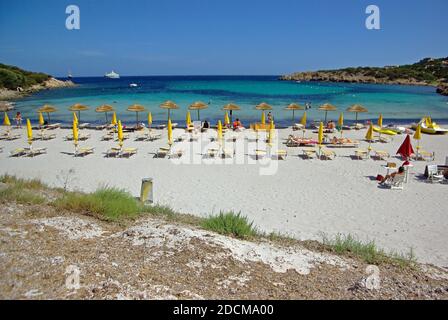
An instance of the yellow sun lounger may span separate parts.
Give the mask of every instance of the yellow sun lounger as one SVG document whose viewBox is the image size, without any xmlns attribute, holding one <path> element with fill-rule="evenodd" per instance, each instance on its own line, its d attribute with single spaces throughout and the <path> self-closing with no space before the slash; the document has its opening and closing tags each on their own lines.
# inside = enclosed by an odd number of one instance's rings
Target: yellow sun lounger
<svg viewBox="0 0 448 320">
<path fill-rule="evenodd" d="M 5 132 L 7 133 L 3 133 L 0 135 L 0 139 L 3 140 L 9 141 L 16 140 L 20 138 L 21 138 L 21 134 L 13 134 L 9 132 Z"/>
<path fill-rule="evenodd" d="M 22 156 L 33 157 L 38 155 L 45 154 L 47 150 L 46 148 L 18 148 L 10 152 L 10 157 L 20 157 Z"/>
<path fill-rule="evenodd" d="M 263 158 L 267 153 L 267 151 L 265 150 L 257 150 L 259 149 L 255 150 L 255 157 L 257 161 L 259 158 Z"/>
<path fill-rule="evenodd" d="M 223 149 L 221 153 L 221 157 L 224 158 L 232 158 L 234 153 L 234 151 L 230 149 Z"/>
<path fill-rule="evenodd" d="M 434 161 L 435 157 L 435 153 L 427 152 L 429 151 L 419 150 L 414 156 L 415 160 L 430 161 Z"/>
<path fill-rule="evenodd" d="M 336 153 L 334 151 L 328 150 L 324 148 L 323 147 L 320 151 L 320 156 L 321 160 L 323 158 L 327 160 L 332 160 L 336 157 Z"/>
<path fill-rule="evenodd" d="M 88 139 L 90 138 L 90 134 L 79 134 L 78 139 L 79 141 L 83 141 Z M 65 137 L 66 141 L 73 141 L 73 134 L 70 134 Z"/>
<path fill-rule="evenodd" d="M 168 156 L 170 159 L 173 158 L 181 158 L 183 155 L 184 151 L 181 149 L 179 149 L 175 150 L 171 149 L 168 154 Z"/>
<path fill-rule="evenodd" d="M 304 148 L 302 149 L 303 157 L 304 157 L 308 159 L 311 159 L 316 155 L 317 151 L 315 148 Z"/>
<path fill-rule="evenodd" d="M 163 158 L 167 156 L 170 150 L 170 147 L 160 147 L 155 156 L 158 158 Z"/>
<path fill-rule="evenodd" d="M 375 157 L 381 160 L 388 160 L 386 159 L 390 158 L 390 154 L 388 152 L 379 150 L 377 150 L 373 151 L 375 152 Z"/>
<path fill-rule="evenodd" d="M 38 132 L 36 139 L 39 140 L 51 140 L 56 138 L 56 134 L 39 133 Z"/>
<path fill-rule="evenodd" d="M 218 153 L 219 150 L 216 148 L 209 148 L 207 151 L 207 157 L 212 158 L 216 157 Z"/>
<path fill-rule="evenodd" d="M 106 156 L 109 157 L 123 157 L 130 158 L 131 156 L 136 154 L 138 150 L 137 148 L 125 148 L 113 147 L 106 151 Z"/>
<path fill-rule="evenodd" d="M 83 157 L 93 153 L 95 148 L 91 147 L 80 147 L 79 149 L 78 147 L 74 154 L 75 157 Z"/>
<path fill-rule="evenodd" d="M 367 160 L 369 157 L 369 150 L 365 149 L 359 149 L 355 150 L 355 157 L 361 160 Z"/>
<path fill-rule="evenodd" d="M 287 155 L 287 151 L 285 150 L 277 150 L 275 151 L 274 152 L 274 156 L 277 158 L 275 159 L 282 160 L 286 160 Z"/>
</svg>

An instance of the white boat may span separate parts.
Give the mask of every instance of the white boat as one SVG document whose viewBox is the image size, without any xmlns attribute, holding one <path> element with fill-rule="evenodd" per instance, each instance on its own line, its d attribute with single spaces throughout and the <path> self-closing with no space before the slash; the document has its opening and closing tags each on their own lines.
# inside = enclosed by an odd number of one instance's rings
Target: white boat
<svg viewBox="0 0 448 320">
<path fill-rule="evenodd" d="M 128 86 L 132 88 L 133 87 L 138 87 L 138 84 L 134 83 L 132 83 Z"/>
<path fill-rule="evenodd" d="M 105 76 L 106 78 L 115 79 L 119 79 L 120 77 L 120 75 L 119 74 L 114 72 L 114 71 L 109 72 L 111 73 L 106 73 Z"/>
</svg>

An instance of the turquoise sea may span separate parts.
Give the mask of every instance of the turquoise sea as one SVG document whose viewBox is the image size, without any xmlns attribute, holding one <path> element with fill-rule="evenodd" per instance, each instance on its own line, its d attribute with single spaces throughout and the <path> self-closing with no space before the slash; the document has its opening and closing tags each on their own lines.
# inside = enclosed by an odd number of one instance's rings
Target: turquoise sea
<svg viewBox="0 0 448 320">
<path fill-rule="evenodd" d="M 291 102 L 302 104 L 311 103 L 311 109 L 307 111 L 309 120 L 323 119 L 324 113 L 317 110 L 320 105 L 328 102 L 338 107 L 338 112 L 329 113 L 329 118 L 337 119 L 340 111 L 345 111 L 351 104 L 360 104 L 369 109 L 369 113 L 359 115 L 359 119 L 376 119 L 381 112 L 386 122 L 407 123 L 419 120 L 425 114 L 442 123 L 448 123 L 448 98 L 437 94 L 434 87 L 387 85 L 305 82 L 300 83 L 279 81 L 277 76 L 153 76 L 149 77 L 123 77 L 119 79 L 108 79 L 100 77 L 82 78 L 73 78 L 78 87 L 42 91 L 16 102 L 16 109 L 34 121 L 38 120 L 36 110 L 44 104 L 54 105 L 59 111 L 52 115 L 52 121 L 70 123 L 72 115 L 67 108 L 76 103 L 85 104 L 92 109 L 81 113 L 82 122 L 99 123 L 105 121 L 104 115 L 95 113 L 94 109 L 103 104 L 110 104 L 116 109 L 118 117 L 125 123 L 135 122 L 135 113 L 125 111 L 128 106 L 136 103 L 144 105 L 152 114 L 155 123 L 165 122 L 167 118 L 167 112 L 158 107 L 164 100 L 171 100 L 177 103 L 181 109 L 172 112 L 172 120 L 183 124 L 188 106 L 195 101 L 202 101 L 209 104 L 209 108 L 201 112 L 201 118 L 214 122 L 223 118 L 222 106 L 231 102 L 239 105 L 243 109 L 234 113 L 234 118 L 239 117 L 245 125 L 258 120 L 261 113 L 253 108 L 262 101 L 273 105 L 273 115 L 278 125 L 290 125 L 292 121 L 292 112 L 283 110 Z M 346 123 L 354 119 L 354 114 L 345 113 Z M 138 88 L 129 88 L 130 83 L 138 83 Z M 301 117 L 303 111 L 297 111 L 296 118 Z M 146 114 L 142 114 L 139 119 L 146 120 Z M 192 119 L 196 120 L 196 112 L 192 112 Z"/>
</svg>

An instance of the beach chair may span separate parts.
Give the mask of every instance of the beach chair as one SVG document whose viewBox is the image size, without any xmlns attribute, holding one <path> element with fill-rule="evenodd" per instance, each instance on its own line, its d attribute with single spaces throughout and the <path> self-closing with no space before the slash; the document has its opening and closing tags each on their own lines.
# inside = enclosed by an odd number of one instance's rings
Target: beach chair
<svg viewBox="0 0 448 320">
<path fill-rule="evenodd" d="M 415 160 L 430 161 L 434 161 L 435 157 L 435 153 L 428 152 L 428 151 L 421 150 L 417 152 L 418 153 L 414 155 Z"/>
<path fill-rule="evenodd" d="M 123 140 L 128 140 L 130 136 L 128 135 L 130 134 L 124 133 L 123 136 Z M 117 141 L 119 141 L 118 136 L 117 134 L 115 141 L 119 142 Z"/>
<path fill-rule="evenodd" d="M 158 133 L 151 133 L 151 131 L 148 135 L 148 139 L 146 140 L 151 141 L 152 141 L 160 139 L 162 136 L 162 134 Z"/>
<path fill-rule="evenodd" d="M 105 156 L 108 158 L 112 157 L 116 157 L 118 156 L 120 152 L 120 148 L 114 147 L 113 147 L 109 149 L 105 152 Z"/>
<path fill-rule="evenodd" d="M 138 149 L 136 148 L 130 147 L 126 147 L 128 148 L 124 148 L 120 151 L 119 156 L 122 157 L 130 158 L 133 155 L 137 154 Z"/>
<path fill-rule="evenodd" d="M 155 156 L 158 158 L 163 158 L 167 156 L 170 150 L 170 147 L 160 147 L 157 152 Z"/>
<path fill-rule="evenodd" d="M 78 140 L 80 141 L 84 141 L 90 138 L 90 134 L 81 134 L 81 132 L 78 136 Z M 70 134 L 65 137 L 66 141 L 73 141 L 73 134 Z"/>
<path fill-rule="evenodd" d="M 377 159 L 386 161 L 390 158 L 390 154 L 388 152 L 379 150 L 375 150 L 374 152 Z"/>
<path fill-rule="evenodd" d="M 108 125 L 106 124 L 102 124 L 104 125 L 98 125 L 93 128 L 96 130 L 100 130 L 98 131 L 104 130 L 108 128 Z"/>
<path fill-rule="evenodd" d="M 286 160 L 287 154 L 287 150 L 275 150 L 274 153 L 274 158 L 276 158 L 278 160 Z"/>
<path fill-rule="evenodd" d="M 219 150 L 216 148 L 209 148 L 207 151 L 207 157 L 210 158 L 215 158 L 217 155 Z"/>
<path fill-rule="evenodd" d="M 317 153 L 317 150 L 314 148 L 303 148 L 302 150 L 303 156 L 304 158 L 311 159 L 315 157 Z"/>
<path fill-rule="evenodd" d="M 54 130 L 60 128 L 61 128 L 61 123 L 56 123 L 54 124 L 49 124 L 42 127 L 45 129 L 50 130 Z"/>
<path fill-rule="evenodd" d="M 13 150 L 10 153 L 10 157 L 19 157 L 25 155 L 27 153 L 27 149 L 23 148 L 17 148 Z"/>
<path fill-rule="evenodd" d="M 5 132 L 7 133 L 2 133 L 2 135 L 0 137 L 1 140 L 11 141 L 16 140 L 20 138 L 21 138 L 21 134 L 13 134 L 9 132 Z"/>
<path fill-rule="evenodd" d="M 47 148 L 26 148 L 26 152 L 25 156 L 32 157 L 47 153 Z"/>
<path fill-rule="evenodd" d="M 427 182 L 431 183 L 438 182 L 439 182 L 443 181 L 443 177 L 444 178 L 442 174 L 439 174 L 438 167 L 437 165 L 428 165 L 427 168 L 427 175 L 428 173 Z"/>
<path fill-rule="evenodd" d="M 90 123 L 81 123 L 83 124 L 79 124 L 78 127 L 80 129 L 84 129 L 89 127 L 90 125 Z"/>
<path fill-rule="evenodd" d="M 228 158 L 232 158 L 234 153 L 233 150 L 229 149 L 222 149 L 221 153 L 221 157 L 225 159 Z"/>
<path fill-rule="evenodd" d="M 392 190 L 403 190 L 404 188 L 404 183 L 405 175 L 403 174 L 396 174 L 395 176 L 390 179 L 389 180 L 389 181 L 384 184 Z"/>
<path fill-rule="evenodd" d="M 41 140 L 51 140 L 56 138 L 56 134 L 48 134 L 44 132 L 40 133 L 38 133 L 36 139 Z"/>
<path fill-rule="evenodd" d="M 262 150 L 259 149 L 255 150 L 255 156 L 256 160 L 257 160 L 264 157 L 267 153 L 267 151 L 266 150 Z"/>
<path fill-rule="evenodd" d="M 181 149 L 176 149 L 178 150 L 172 149 L 171 148 L 168 154 L 168 157 L 169 159 L 174 158 L 181 158 L 183 155 L 184 151 Z"/>
<path fill-rule="evenodd" d="M 114 139 L 114 134 L 113 132 L 109 132 L 107 133 L 101 137 L 101 140 L 104 141 L 109 141 Z"/>
<path fill-rule="evenodd" d="M 357 158 L 361 160 L 367 160 L 369 156 L 369 151 L 366 149 L 358 149 L 356 150 L 354 155 L 356 159 Z"/>
<path fill-rule="evenodd" d="M 134 141 L 146 141 L 148 139 L 149 135 L 149 133 L 145 132 L 144 133 L 140 133 L 135 137 Z"/>
<path fill-rule="evenodd" d="M 320 159 L 331 160 L 335 159 L 336 155 L 336 153 L 334 151 L 326 149 L 327 148 L 321 148 L 320 153 Z"/>
<path fill-rule="evenodd" d="M 378 141 L 382 143 L 388 143 L 392 141 L 392 139 L 384 136 L 379 136 Z"/>
<path fill-rule="evenodd" d="M 80 147 L 75 150 L 74 156 L 77 157 L 83 157 L 94 153 L 94 149 L 96 148 L 90 147 Z"/>
</svg>

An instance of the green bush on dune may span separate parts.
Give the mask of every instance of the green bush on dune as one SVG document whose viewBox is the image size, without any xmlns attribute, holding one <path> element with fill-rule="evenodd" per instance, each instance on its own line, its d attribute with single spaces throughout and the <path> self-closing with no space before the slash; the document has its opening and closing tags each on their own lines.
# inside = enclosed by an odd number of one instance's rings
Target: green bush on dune
<svg viewBox="0 0 448 320">
<path fill-rule="evenodd" d="M 59 208 L 77 212 L 82 212 L 95 215 L 108 220 L 116 220 L 123 217 L 131 218 L 136 217 L 139 213 L 144 212 L 144 208 L 132 195 L 125 191 L 120 189 L 107 187 L 103 187 L 91 194 L 73 193 L 67 193 L 62 197 L 54 202 L 54 205 Z"/>
<path fill-rule="evenodd" d="M 216 232 L 221 234 L 234 236 L 240 238 L 247 238 L 257 236 L 257 229 L 253 226 L 253 222 L 249 222 L 248 218 L 240 214 L 242 213 L 235 214 L 233 211 L 226 213 L 221 212 L 218 216 L 210 216 L 202 221 L 201 226 L 205 229 Z"/>
</svg>

